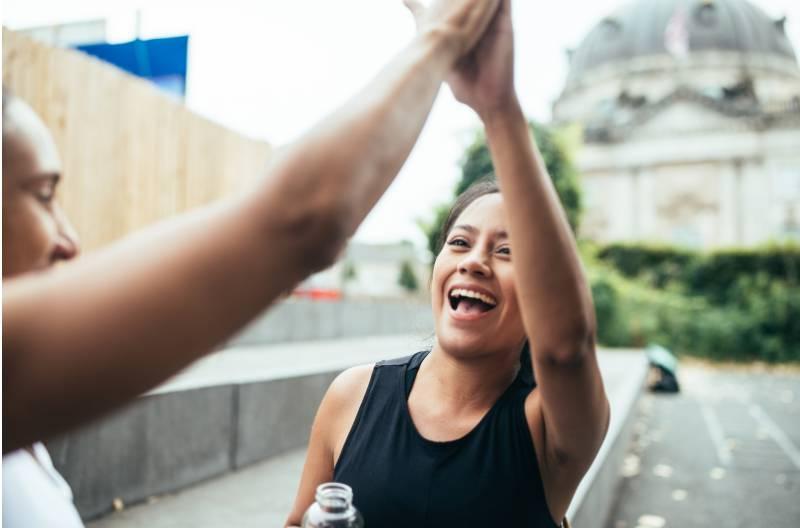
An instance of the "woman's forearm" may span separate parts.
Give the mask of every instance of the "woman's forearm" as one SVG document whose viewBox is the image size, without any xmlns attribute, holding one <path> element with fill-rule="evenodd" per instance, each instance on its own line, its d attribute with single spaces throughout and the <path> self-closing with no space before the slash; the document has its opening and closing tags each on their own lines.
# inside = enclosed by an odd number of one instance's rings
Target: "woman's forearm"
<svg viewBox="0 0 800 528">
<path fill-rule="evenodd" d="M 572 233 L 542 158 L 531 136 L 527 123 L 516 99 L 499 111 L 483 116 L 489 145 L 506 206 L 518 295 L 524 321 L 533 349 L 552 355 L 555 360 L 570 360 L 584 348 L 576 345 L 586 341 L 593 328 L 593 312 L 591 300 Z"/>
<path fill-rule="evenodd" d="M 312 272 L 332 263 L 344 243 L 389 185 L 414 144 L 446 73 L 457 58 L 458 49 L 443 32 L 430 32 L 414 40 L 362 93 L 305 137 L 276 155 L 261 183 L 252 192 L 159 225 L 52 272 L 4 281 L 3 305 L 3 386 L 4 452 L 50 436 L 107 411 L 160 382 L 221 343 L 283 293 Z"/>
</svg>

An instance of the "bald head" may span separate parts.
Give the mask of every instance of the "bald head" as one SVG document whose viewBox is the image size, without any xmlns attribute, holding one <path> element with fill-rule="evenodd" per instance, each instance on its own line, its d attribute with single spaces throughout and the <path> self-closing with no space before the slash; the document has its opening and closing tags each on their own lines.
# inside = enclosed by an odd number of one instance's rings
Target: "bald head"
<svg viewBox="0 0 800 528">
<path fill-rule="evenodd" d="M 41 119 L 29 105 L 20 98 L 4 91 L 3 96 L 3 140 L 3 174 L 4 180 L 7 171 L 15 172 L 12 166 L 7 166 L 6 161 L 19 162 L 19 157 L 35 158 L 35 164 L 37 169 L 49 172 L 60 172 L 61 168 L 57 149 L 49 130 Z"/>
</svg>

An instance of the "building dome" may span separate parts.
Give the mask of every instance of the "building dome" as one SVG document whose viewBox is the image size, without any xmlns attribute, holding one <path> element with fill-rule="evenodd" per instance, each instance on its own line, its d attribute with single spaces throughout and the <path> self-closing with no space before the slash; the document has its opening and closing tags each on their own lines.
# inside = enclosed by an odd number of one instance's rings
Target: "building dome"
<svg viewBox="0 0 800 528">
<path fill-rule="evenodd" d="M 586 205 L 581 235 L 601 242 L 638 241 L 686 245 L 700 249 L 753 245 L 776 240 L 800 240 L 797 213 L 800 207 L 800 65 L 784 30 L 785 19 L 774 20 L 745 0 L 634 0 L 598 22 L 571 56 L 570 73 L 563 91 L 553 105 L 554 124 L 576 124 L 583 140 L 574 157 L 581 176 Z"/>
<path fill-rule="evenodd" d="M 567 87 L 578 82 L 586 73 L 599 67 L 649 56 L 668 55 L 667 47 L 670 39 L 683 40 L 688 54 L 703 51 L 723 51 L 757 55 L 766 55 L 789 60 L 796 65 L 795 53 L 785 33 L 785 19 L 773 20 L 760 9 L 745 0 L 634 0 L 603 19 L 590 31 L 578 48 L 571 53 L 569 74 Z"/>
</svg>

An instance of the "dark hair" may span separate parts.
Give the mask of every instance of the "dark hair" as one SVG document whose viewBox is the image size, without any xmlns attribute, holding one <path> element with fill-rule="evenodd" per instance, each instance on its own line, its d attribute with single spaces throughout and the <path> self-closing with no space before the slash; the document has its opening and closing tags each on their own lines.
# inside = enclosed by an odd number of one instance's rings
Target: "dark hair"
<svg viewBox="0 0 800 528">
<path fill-rule="evenodd" d="M 498 184 L 491 174 L 474 183 L 458 196 L 450 210 L 442 227 L 437 243 L 436 250 L 436 255 L 440 252 L 446 241 L 449 234 L 458 218 L 468 206 L 481 197 L 491 194 L 500 193 L 500 189 Z M 535 387 L 535 377 L 531 360 L 529 339 L 526 339 L 520 355 L 520 363 L 524 379 Z"/>
<path fill-rule="evenodd" d="M 499 193 L 500 189 L 496 181 L 489 175 L 476 182 L 459 195 L 451 208 L 445 221 L 442 226 L 436 246 L 436 255 L 440 252 L 455 222 L 467 207 L 477 199 L 489 194 Z"/>
</svg>

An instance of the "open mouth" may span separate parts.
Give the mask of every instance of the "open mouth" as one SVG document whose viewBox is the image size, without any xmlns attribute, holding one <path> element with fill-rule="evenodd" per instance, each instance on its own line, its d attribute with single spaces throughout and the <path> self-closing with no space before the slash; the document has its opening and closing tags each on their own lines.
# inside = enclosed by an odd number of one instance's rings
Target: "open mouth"
<svg viewBox="0 0 800 528">
<path fill-rule="evenodd" d="M 489 311 L 493 309 L 497 306 L 497 300 L 492 296 L 472 290 L 460 288 L 455 288 L 450 291 L 448 297 L 450 305 L 454 312 L 465 315 L 481 314 Z"/>
</svg>

